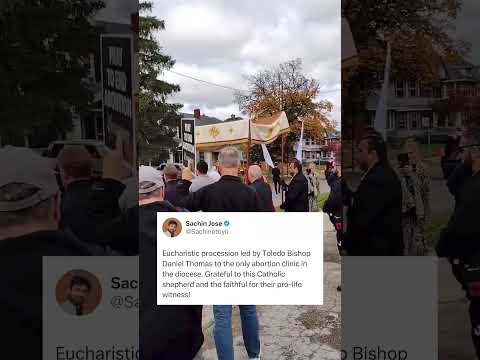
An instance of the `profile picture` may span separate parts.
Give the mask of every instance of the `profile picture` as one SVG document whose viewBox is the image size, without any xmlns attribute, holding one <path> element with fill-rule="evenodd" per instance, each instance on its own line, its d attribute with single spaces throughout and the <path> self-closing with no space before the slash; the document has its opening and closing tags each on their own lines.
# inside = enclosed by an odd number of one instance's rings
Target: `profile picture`
<svg viewBox="0 0 480 360">
<path fill-rule="evenodd" d="M 172 238 L 177 236 L 181 233 L 182 227 L 181 222 L 177 219 L 173 218 L 169 218 L 164 221 L 162 228 L 163 231 L 165 236 Z"/>
<path fill-rule="evenodd" d="M 57 283 L 56 290 L 56 299 L 58 304 L 65 313 L 75 316 L 82 316 L 90 314 L 97 308 L 100 303 L 102 294 L 102 289 L 99 281 L 96 276 L 85 270 L 71 270 L 62 276 Z"/>
</svg>

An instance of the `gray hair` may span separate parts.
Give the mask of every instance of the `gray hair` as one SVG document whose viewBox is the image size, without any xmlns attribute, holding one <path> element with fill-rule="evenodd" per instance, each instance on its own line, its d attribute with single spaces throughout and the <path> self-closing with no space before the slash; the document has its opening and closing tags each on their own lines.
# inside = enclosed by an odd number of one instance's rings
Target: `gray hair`
<svg viewBox="0 0 480 360">
<path fill-rule="evenodd" d="M 253 165 L 251 166 L 250 166 L 248 171 L 249 177 L 256 180 L 262 177 L 262 172 L 261 168 L 257 165 Z"/>
<path fill-rule="evenodd" d="M 218 158 L 219 162 L 220 165 L 225 168 L 238 168 L 240 165 L 240 153 L 238 149 L 234 147 L 230 146 L 226 147 L 221 150 Z"/>
</svg>

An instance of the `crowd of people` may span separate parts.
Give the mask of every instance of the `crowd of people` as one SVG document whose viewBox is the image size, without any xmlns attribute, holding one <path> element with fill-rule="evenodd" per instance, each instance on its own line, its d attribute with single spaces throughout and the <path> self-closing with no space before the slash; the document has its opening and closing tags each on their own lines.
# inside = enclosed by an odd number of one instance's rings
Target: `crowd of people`
<svg viewBox="0 0 480 360">
<path fill-rule="evenodd" d="M 214 169 L 209 169 L 208 164 L 201 159 L 196 165 L 194 174 L 189 166 L 182 169 L 172 164 L 168 164 L 159 171 L 151 166 L 141 166 L 139 170 L 140 222 L 140 239 L 141 253 L 143 257 L 141 275 L 150 284 L 156 284 L 155 273 L 156 213 L 167 211 L 247 212 L 276 212 L 273 191 L 276 195 L 285 190 L 284 202 L 279 206 L 287 212 L 293 211 L 308 212 L 315 208 L 311 199 L 316 197 L 319 191 L 319 176 L 311 167 L 303 175 L 302 164 L 297 160 L 291 161 L 288 168 L 291 179 L 288 183 L 282 180 L 278 163 L 272 170 L 273 189 L 259 165 L 251 165 L 245 171 L 241 172 L 241 153 L 234 147 L 225 147 L 221 151 Z M 153 305 L 145 309 L 142 341 L 149 354 L 146 358 L 159 358 L 160 354 L 166 358 L 185 359 L 192 359 L 202 346 L 203 340 L 201 318 L 202 306 L 157 307 Z M 218 360 L 233 360 L 232 313 L 232 305 L 214 305 L 213 310 L 215 323 L 214 337 Z M 239 307 L 245 348 L 250 359 L 260 359 L 260 346 L 259 323 L 255 305 L 243 305 Z M 148 304 L 154 304 L 154 286 L 147 288 L 145 295 Z"/>
<path fill-rule="evenodd" d="M 0 148 L 0 163 L 2 170 L 0 174 L 0 267 L 2 277 L 7 284 L 8 290 L 0 294 L 0 317 L 2 321 L 0 336 L 6 343 L 11 339 L 26 338 L 30 341 L 28 348 L 22 350 L 25 358 L 38 358 L 42 352 L 42 259 L 46 256 L 65 256 L 116 255 L 128 253 L 127 249 L 138 248 L 138 223 L 125 224 L 126 216 L 130 211 L 122 209 L 122 203 L 127 205 L 129 201 L 122 201 L 122 196 L 126 196 L 127 186 L 117 180 L 92 178 L 92 160 L 87 150 L 79 146 L 65 146 L 55 163 L 27 148 Z M 123 229 L 129 229 L 128 233 L 121 237 L 115 237 Z M 123 224 L 120 229 L 114 224 Z M 131 204 L 133 210 L 137 204 Z"/>
<path fill-rule="evenodd" d="M 416 141 L 410 139 L 406 141 L 397 157 L 397 161 L 390 161 L 387 152 L 387 146 L 381 135 L 372 129 L 367 129 L 365 136 L 358 141 L 354 160 L 363 173 L 355 191 L 352 190 L 352 186 L 345 181 L 341 181 L 341 198 L 343 210 L 342 248 L 343 254 L 366 256 L 407 256 L 426 255 L 429 249 L 425 241 L 425 226 L 430 215 L 430 178 L 428 167 L 424 164 Z M 337 209 L 339 201 L 337 197 Z"/>
<path fill-rule="evenodd" d="M 358 142 L 355 157 L 356 163 L 363 173 L 357 188 L 353 191 L 347 182 L 342 180 L 340 171 L 341 190 L 340 195 L 334 186 L 324 209 L 328 213 L 340 212 L 340 201 L 343 207 L 342 230 L 339 234 L 339 246 L 344 255 L 382 256 L 397 255 L 428 255 L 432 252 L 425 240 L 425 230 L 431 216 L 430 185 L 431 180 L 428 167 L 422 159 L 418 144 L 412 140 L 406 141 L 395 162 L 390 163 L 387 154 L 387 146 L 380 134 L 372 129 Z M 478 205 L 480 201 L 480 128 L 474 124 L 450 136 L 446 144 L 440 164 L 447 187 L 455 201 L 453 212 L 448 222 L 441 232 L 434 249 L 439 257 L 448 259 L 452 267 L 453 274 L 465 291 L 470 303 L 469 313 L 471 322 L 471 334 L 478 358 L 480 358 L 480 244 L 480 234 Z"/>
</svg>

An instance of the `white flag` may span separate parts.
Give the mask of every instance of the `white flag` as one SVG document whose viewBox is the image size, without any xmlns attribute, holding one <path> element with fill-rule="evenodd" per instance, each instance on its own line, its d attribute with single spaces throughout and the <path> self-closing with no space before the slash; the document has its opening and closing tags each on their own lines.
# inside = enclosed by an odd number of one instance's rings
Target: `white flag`
<svg viewBox="0 0 480 360">
<path fill-rule="evenodd" d="M 389 86 L 389 82 L 391 62 L 391 49 L 389 41 L 387 44 L 387 53 L 385 66 L 384 73 L 384 79 L 375 115 L 374 126 L 379 133 L 383 136 L 384 140 L 386 140 L 387 118 L 387 103 Z"/>
<path fill-rule="evenodd" d="M 302 120 L 301 134 L 297 149 L 296 155 L 296 159 L 302 162 L 303 143 L 304 126 L 304 123 Z"/>
<path fill-rule="evenodd" d="M 265 144 L 262 143 L 261 145 L 264 159 L 267 164 L 272 168 L 274 168 L 274 165 L 268 150 Z"/>
</svg>

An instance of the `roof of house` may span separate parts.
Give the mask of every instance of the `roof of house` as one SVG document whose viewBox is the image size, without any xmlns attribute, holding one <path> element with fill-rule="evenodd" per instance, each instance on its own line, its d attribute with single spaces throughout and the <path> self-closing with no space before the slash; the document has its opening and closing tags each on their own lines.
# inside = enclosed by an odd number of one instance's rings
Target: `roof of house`
<svg viewBox="0 0 480 360">
<path fill-rule="evenodd" d="M 241 118 L 236 116 L 235 118 L 231 117 L 221 120 L 217 118 L 204 115 L 201 115 L 200 120 L 197 120 L 197 126 L 207 125 L 211 125 L 221 123 L 236 121 L 243 120 L 242 116 Z M 181 118 L 193 118 L 194 116 L 193 114 L 185 113 L 180 113 Z"/>
<path fill-rule="evenodd" d="M 210 125 L 223 122 L 223 121 L 217 118 L 204 115 L 201 115 L 200 119 L 197 119 L 197 125 Z M 180 116 L 183 118 L 194 118 L 194 116 L 193 114 L 185 113 L 180 113 Z"/>
</svg>

